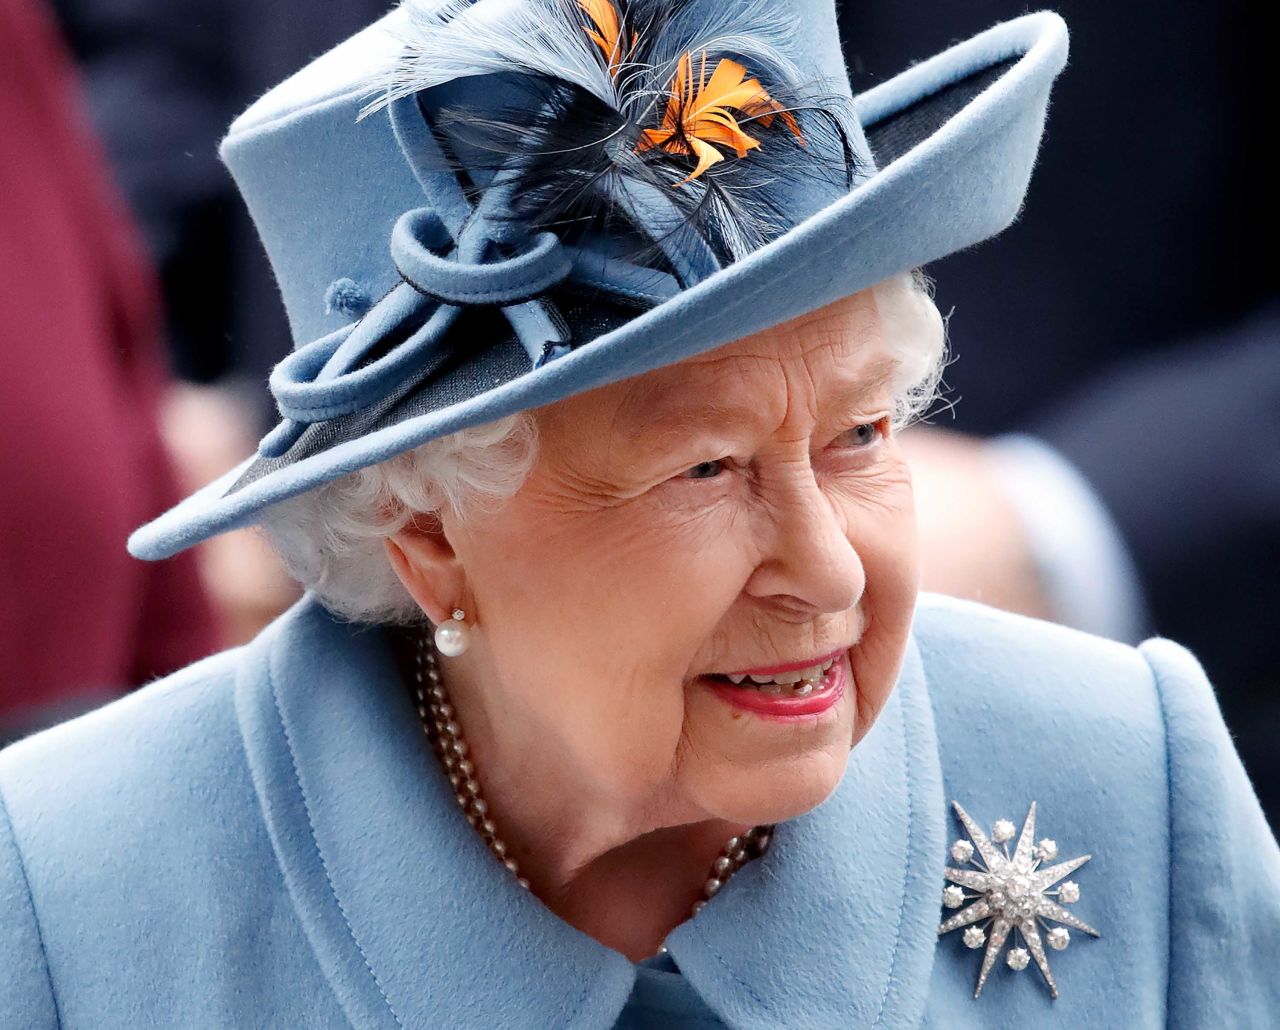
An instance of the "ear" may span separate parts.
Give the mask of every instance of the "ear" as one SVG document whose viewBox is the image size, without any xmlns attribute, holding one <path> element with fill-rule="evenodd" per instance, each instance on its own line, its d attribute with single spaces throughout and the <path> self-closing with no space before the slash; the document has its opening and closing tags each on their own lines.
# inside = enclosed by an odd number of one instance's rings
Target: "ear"
<svg viewBox="0 0 1280 1030">
<path fill-rule="evenodd" d="M 387 556 L 393 570 L 406 589 L 433 624 L 438 625 L 450 617 L 453 609 L 460 607 L 470 611 L 465 595 L 466 580 L 459 558 L 448 538 L 441 520 L 434 513 L 418 514 L 401 530 L 384 540 Z"/>
</svg>

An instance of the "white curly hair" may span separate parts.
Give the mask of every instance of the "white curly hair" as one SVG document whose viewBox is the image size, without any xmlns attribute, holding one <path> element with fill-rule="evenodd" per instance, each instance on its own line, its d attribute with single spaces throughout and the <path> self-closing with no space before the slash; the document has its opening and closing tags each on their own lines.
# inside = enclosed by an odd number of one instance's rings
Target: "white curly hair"
<svg viewBox="0 0 1280 1030">
<path fill-rule="evenodd" d="M 536 422 L 528 412 L 520 412 L 493 422 L 460 430 L 268 508 L 259 524 L 292 576 L 334 613 L 353 621 L 399 624 L 421 623 L 426 617 L 397 578 L 386 556 L 384 540 L 402 530 L 416 514 L 446 512 L 459 522 L 481 512 L 492 513 L 520 489 L 537 458 Z M 893 276 L 872 287 L 884 338 L 897 359 L 893 420 L 896 430 L 926 413 L 936 399 L 946 358 L 946 324 L 932 300 L 932 283 L 918 270 Z"/>
</svg>

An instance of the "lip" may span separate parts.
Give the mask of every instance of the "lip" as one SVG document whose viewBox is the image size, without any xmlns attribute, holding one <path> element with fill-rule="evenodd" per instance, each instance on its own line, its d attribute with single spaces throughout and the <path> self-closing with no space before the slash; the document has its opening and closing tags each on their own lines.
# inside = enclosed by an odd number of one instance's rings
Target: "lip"
<svg viewBox="0 0 1280 1030">
<path fill-rule="evenodd" d="M 732 675 L 759 675 L 766 676 L 801 670 L 816 665 L 821 665 L 845 652 L 849 649 L 842 647 L 819 657 L 786 664 L 767 667 L 759 667 L 742 670 L 733 670 L 725 674 Z"/>
<path fill-rule="evenodd" d="M 720 699 L 737 708 L 746 710 L 763 717 L 783 720 L 820 714 L 833 708 L 844 695 L 849 679 L 848 660 L 837 660 L 823 678 L 830 679 L 830 686 L 812 695 L 800 698 L 769 695 L 747 688 L 737 687 L 709 677 L 699 677 Z"/>
</svg>

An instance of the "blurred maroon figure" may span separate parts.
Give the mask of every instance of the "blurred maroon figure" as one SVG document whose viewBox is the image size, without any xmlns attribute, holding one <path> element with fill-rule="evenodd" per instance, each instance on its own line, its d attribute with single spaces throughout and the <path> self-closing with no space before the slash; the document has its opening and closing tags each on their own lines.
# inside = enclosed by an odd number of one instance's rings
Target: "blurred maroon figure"
<svg viewBox="0 0 1280 1030">
<path fill-rule="evenodd" d="M 135 561 L 124 551 L 126 532 L 173 501 L 177 492 L 157 426 L 157 404 L 166 385 L 152 272 L 82 113 L 73 70 L 50 18 L 35 0 L 0 0 L 0 37 L 6 41 L 0 72 L 0 280 L 0 535 L 0 739 L 13 737 L 99 702 L 209 653 L 216 647 L 214 624 L 192 558 L 154 565 Z"/>
</svg>

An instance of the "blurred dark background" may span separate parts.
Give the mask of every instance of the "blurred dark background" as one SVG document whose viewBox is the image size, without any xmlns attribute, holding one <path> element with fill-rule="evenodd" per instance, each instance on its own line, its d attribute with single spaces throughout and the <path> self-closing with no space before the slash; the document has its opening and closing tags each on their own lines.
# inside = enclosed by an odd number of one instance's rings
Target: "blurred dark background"
<svg viewBox="0 0 1280 1030">
<path fill-rule="evenodd" d="M 1053 94 L 1046 140 L 1022 218 L 997 241 L 932 265 L 940 310 L 951 315 L 947 405 L 932 418 L 934 427 L 980 455 L 988 440 L 1016 432 L 1040 440 L 1081 475 L 1128 552 L 1142 597 L 1131 624 L 1189 645 L 1204 662 L 1273 823 L 1280 812 L 1280 659 L 1271 643 L 1280 609 L 1280 309 L 1269 245 L 1280 228 L 1267 155 L 1274 98 L 1264 54 L 1277 26 L 1272 6 L 1238 1 L 1111 4 L 1067 0 L 1053 5 L 1072 29 L 1071 59 Z M 215 147 L 232 118 L 261 93 L 389 9 L 385 2 L 308 3 L 274 0 L 253 4 L 226 0 L 58 0 L 52 7 L 81 72 L 88 109 L 151 250 L 163 295 L 169 363 L 178 383 L 163 426 L 185 486 L 213 476 L 270 423 L 266 375 L 289 348 L 287 327 L 268 266 Z M 996 22 L 1034 9 L 1011 0 L 913 4 L 869 0 L 840 4 L 845 51 L 856 89 L 864 89 Z M 264 556 L 252 551 L 205 562 L 215 602 L 249 611 L 224 617 L 228 639 L 250 632 L 288 595 L 278 580 L 258 574 Z M 931 584 L 998 603 L 1005 595 L 969 568 Z M 1070 568 L 1073 555 L 1066 543 L 1053 561 Z M 1009 604 L 1044 615 L 1046 606 Z M 1086 588 L 1093 570 L 1075 569 Z"/>
<path fill-rule="evenodd" d="M 933 266 L 940 308 L 956 312 L 951 339 L 957 360 L 950 378 L 957 394 L 956 425 L 984 434 L 1036 421 L 1049 403 L 1132 357 L 1164 350 L 1250 314 L 1275 295 L 1276 260 L 1270 252 L 1280 208 L 1272 188 L 1276 168 L 1266 159 L 1276 94 L 1263 70 L 1279 20 L 1274 6 L 1237 0 L 1102 4 L 1066 0 L 1048 5 L 1065 17 L 1071 32 L 1070 62 L 1054 88 L 1046 135 L 1021 220 L 994 245 L 979 247 Z M 1008 0 L 911 4 L 851 1 L 840 4 L 846 56 L 857 87 L 872 85 L 997 21 L 1037 8 Z"/>
</svg>

